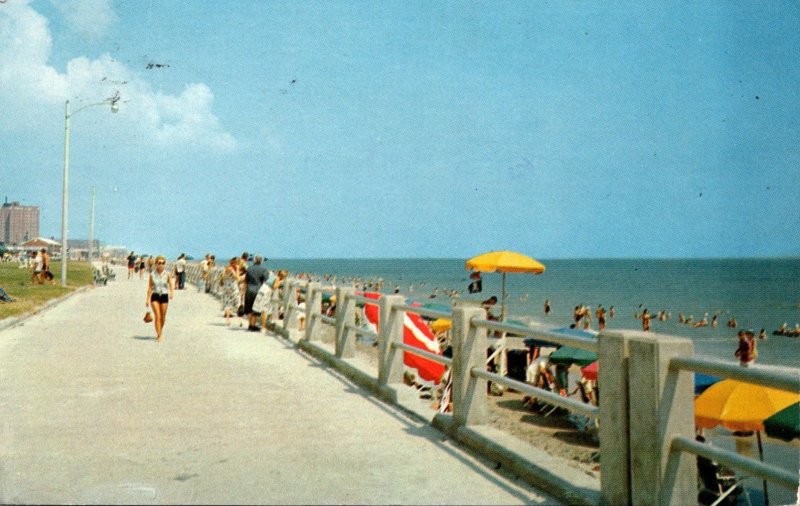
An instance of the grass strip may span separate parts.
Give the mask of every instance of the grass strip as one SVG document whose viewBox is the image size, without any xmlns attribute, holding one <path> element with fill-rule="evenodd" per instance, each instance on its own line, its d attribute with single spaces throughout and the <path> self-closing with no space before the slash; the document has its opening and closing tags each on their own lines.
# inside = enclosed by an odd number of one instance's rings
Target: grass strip
<svg viewBox="0 0 800 506">
<path fill-rule="evenodd" d="M 63 296 L 81 287 L 93 284 L 92 270 L 88 262 L 71 261 L 68 265 L 67 287 L 62 287 L 60 281 L 60 274 L 61 266 L 60 262 L 52 262 L 50 268 L 56 278 L 51 282 L 39 285 L 32 284 L 32 270 L 27 268 L 20 268 L 16 262 L 6 262 L 0 263 L 0 288 L 4 289 L 14 300 L 13 302 L 0 302 L 0 320 L 10 317 L 34 312 L 49 301 Z"/>
</svg>

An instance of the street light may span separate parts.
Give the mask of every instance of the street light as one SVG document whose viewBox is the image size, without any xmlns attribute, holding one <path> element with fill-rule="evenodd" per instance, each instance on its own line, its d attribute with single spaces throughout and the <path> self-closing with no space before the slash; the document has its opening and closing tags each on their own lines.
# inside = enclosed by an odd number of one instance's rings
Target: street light
<svg viewBox="0 0 800 506">
<path fill-rule="evenodd" d="M 88 258 L 89 264 L 91 267 L 92 263 L 93 254 L 94 228 L 95 204 L 95 187 L 93 186 L 91 190 L 91 209 L 89 227 L 89 233 L 88 238 L 89 242 L 88 247 Z"/>
<path fill-rule="evenodd" d="M 68 212 L 68 185 L 69 163 L 70 125 L 70 118 L 74 115 L 89 107 L 110 104 L 112 114 L 118 112 L 119 108 L 117 103 L 120 97 L 110 98 L 98 103 L 89 104 L 78 109 L 71 113 L 69 109 L 69 100 L 65 100 L 65 136 L 64 159 L 63 186 L 62 215 L 62 225 L 61 236 L 62 240 L 61 253 L 61 286 L 67 287 L 67 234 Z"/>
</svg>

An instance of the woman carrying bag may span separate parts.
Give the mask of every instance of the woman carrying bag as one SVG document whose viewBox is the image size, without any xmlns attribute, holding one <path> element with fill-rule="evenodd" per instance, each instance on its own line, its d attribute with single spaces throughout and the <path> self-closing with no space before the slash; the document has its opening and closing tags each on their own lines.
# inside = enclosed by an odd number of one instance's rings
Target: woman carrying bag
<svg viewBox="0 0 800 506">
<path fill-rule="evenodd" d="M 156 341 L 160 342 L 166 317 L 169 300 L 173 298 L 174 288 L 174 281 L 165 268 L 166 260 L 164 256 L 157 256 L 155 263 L 155 269 L 150 273 L 149 277 L 146 301 L 146 307 L 152 308 L 156 333 Z"/>
</svg>

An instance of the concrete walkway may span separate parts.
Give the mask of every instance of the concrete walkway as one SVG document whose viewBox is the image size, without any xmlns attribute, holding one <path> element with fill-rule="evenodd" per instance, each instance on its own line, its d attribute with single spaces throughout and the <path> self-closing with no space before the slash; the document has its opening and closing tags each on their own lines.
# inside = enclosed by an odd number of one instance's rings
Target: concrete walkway
<svg viewBox="0 0 800 506">
<path fill-rule="evenodd" d="M 428 425 L 370 397 L 366 392 L 279 337 L 226 327 L 216 300 L 191 288 L 177 293 L 169 308 L 163 343 L 155 342 L 152 324 L 143 324 L 146 281 L 127 280 L 125 270 L 118 270 L 117 281 L 78 294 L 0 333 L 0 503 L 188 504 L 317 504 L 321 503 L 398 504 L 553 504 L 557 501 L 493 470 L 489 465 L 457 448 Z"/>
</svg>

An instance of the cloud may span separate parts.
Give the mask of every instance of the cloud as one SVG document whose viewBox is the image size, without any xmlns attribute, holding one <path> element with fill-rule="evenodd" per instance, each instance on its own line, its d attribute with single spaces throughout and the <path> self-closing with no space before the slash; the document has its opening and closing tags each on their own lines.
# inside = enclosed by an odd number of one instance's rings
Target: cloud
<svg viewBox="0 0 800 506">
<path fill-rule="evenodd" d="M 56 7 L 70 28 L 81 36 L 92 39 L 99 39 L 105 36 L 108 30 L 118 19 L 110 0 L 51 0 L 52 4 Z"/>
<path fill-rule="evenodd" d="M 4 103 L 14 103 L 24 96 L 37 97 L 45 101 L 66 96 L 67 84 L 66 78 L 47 64 L 52 48 L 52 41 L 46 19 L 28 7 L 27 1 L 11 1 L 0 7 L 0 89 L 4 90 Z"/>
<path fill-rule="evenodd" d="M 151 125 L 155 130 L 155 138 L 163 145 L 188 144 L 197 139 L 205 139 L 211 148 L 218 151 L 229 151 L 235 147 L 235 139 L 229 134 L 222 132 L 217 118 L 210 112 L 214 97 L 212 92 L 205 84 L 195 83 L 187 86 L 179 97 L 157 94 L 155 103 L 163 115 L 161 124 L 155 123 Z"/>
<path fill-rule="evenodd" d="M 235 149 L 237 143 L 234 137 L 223 128 L 213 110 L 214 95 L 211 89 L 203 83 L 189 83 L 179 95 L 168 95 L 154 91 L 149 83 L 130 68 L 106 53 L 95 60 L 80 56 L 69 61 L 63 74 L 49 64 L 53 43 L 46 18 L 30 7 L 27 0 L 10 0 L 0 6 L 0 90 L 0 116 L 26 118 L 26 122 L 10 122 L 0 129 L 14 129 L 35 128 L 44 121 L 52 120 L 52 110 L 68 98 L 75 108 L 114 96 L 120 95 L 120 115 L 114 122 L 145 144 L 175 148 L 186 147 L 226 152 Z"/>
</svg>

